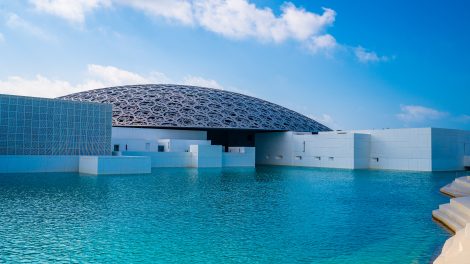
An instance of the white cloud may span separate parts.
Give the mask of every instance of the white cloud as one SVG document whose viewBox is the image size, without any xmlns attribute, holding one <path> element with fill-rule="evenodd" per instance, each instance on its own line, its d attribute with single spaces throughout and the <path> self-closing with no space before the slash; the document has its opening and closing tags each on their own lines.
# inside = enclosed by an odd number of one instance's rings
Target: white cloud
<svg viewBox="0 0 470 264">
<path fill-rule="evenodd" d="M 380 62 L 389 61 L 390 59 L 389 57 L 385 56 L 378 56 L 376 52 L 370 51 L 367 50 L 362 47 L 357 47 L 354 49 L 354 53 L 359 62 L 364 63 L 376 62 Z"/>
<path fill-rule="evenodd" d="M 216 81 L 211 79 L 206 79 L 201 77 L 195 76 L 188 76 L 183 79 L 182 84 L 187 85 L 198 86 L 212 88 L 223 90 L 225 88 Z"/>
<path fill-rule="evenodd" d="M 402 105 L 401 107 L 401 111 L 400 113 L 396 115 L 399 120 L 409 123 L 410 122 L 421 122 L 440 119 L 445 117 L 448 116 L 448 113 L 439 111 L 438 110 L 422 106 L 416 105 Z"/>
<path fill-rule="evenodd" d="M 310 118 L 334 130 L 335 130 L 339 129 L 339 125 L 336 122 L 331 116 L 327 114 L 323 114 L 319 116 L 310 114 L 312 115 L 306 115 Z"/>
<path fill-rule="evenodd" d="M 91 64 L 87 66 L 87 69 L 84 82 L 74 84 L 68 81 L 46 77 L 40 74 L 35 75 L 32 79 L 19 76 L 12 76 L 8 77 L 4 80 L 0 80 L 0 93 L 29 96 L 46 97 L 52 98 L 72 93 L 93 89 L 114 86 L 137 84 L 148 84 L 152 83 L 156 84 L 171 83 L 207 87 L 225 90 L 225 88 L 215 80 L 189 75 L 180 81 L 175 81 L 168 77 L 164 74 L 159 72 L 153 72 L 144 75 L 122 69 L 112 66 L 106 66 Z M 247 92 L 234 88 L 229 88 L 228 90 L 246 94 Z"/>
<path fill-rule="evenodd" d="M 194 23 L 193 6 L 191 1 L 183 0 L 155 0 L 151 1 L 147 0 L 114 0 L 117 4 L 126 5 L 142 11 L 151 16 L 162 17 L 170 20 L 174 20 L 187 25 L 191 25 Z"/>
<path fill-rule="evenodd" d="M 26 79 L 22 77 L 16 76 L 11 76 L 4 80 L 0 80 L 0 93 L 11 94 L 28 96 L 49 97 L 53 97 L 77 91 L 79 87 L 74 87 L 68 82 L 59 80 L 49 79 L 43 76 L 38 74 L 34 78 L 30 79 Z"/>
<path fill-rule="evenodd" d="M 322 50 L 330 50 L 335 47 L 337 46 L 337 44 L 336 40 L 333 36 L 329 34 L 324 34 L 326 35 L 323 35 L 312 37 L 311 41 L 307 43 L 307 47 L 311 52 L 316 53 Z"/>
<path fill-rule="evenodd" d="M 63 80 L 48 78 L 40 74 L 38 74 L 31 79 L 18 76 L 11 76 L 4 80 L 0 80 L 0 93 L 12 94 L 29 96 L 48 97 L 54 97 L 87 90 L 112 86 L 132 84 L 161 83 L 169 82 L 169 79 L 163 73 L 153 72 L 145 76 L 124 70 L 111 66 L 105 66 L 90 64 L 88 67 L 85 81 L 81 83 L 75 84 Z"/>
<path fill-rule="evenodd" d="M 6 24 L 10 29 L 22 31 L 28 34 L 46 41 L 52 41 L 56 38 L 52 36 L 40 28 L 36 26 L 25 20 L 16 14 L 12 13 L 8 15 L 7 16 Z"/>
<path fill-rule="evenodd" d="M 5 42 L 5 40 L 4 36 L 0 31 L 0 43 Z"/>
<path fill-rule="evenodd" d="M 195 20 L 199 25 L 208 30 L 230 38 L 253 38 L 265 41 L 281 42 L 290 39 L 301 41 L 306 41 L 315 36 L 322 34 L 327 27 L 333 24 L 336 14 L 332 9 L 324 9 L 322 14 L 317 14 L 309 12 L 302 8 L 298 8 L 291 3 L 286 3 L 281 6 L 282 14 L 277 17 L 270 8 L 258 8 L 253 4 L 246 0 L 213 0 L 203 1 L 199 0 L 193 2 L 194 14 Z"/>
<path fill-rule="evenodd" d="M 105 7 L 111 5 L 111 0 L 47 0 L 30 0 L 30 3 L 34 6 L 36 10 L 58 16 L 71 22 L 82 24 L 85 20 L 85 15 L 95 9 L 99 7 Z"/>
<path fill-rule="evenodd" d="M 336 17 L 336 12 L 328 8 L 323 8 L 322 12 L 318 13 L 311 12 L 290 2 L 284 2 L 280 7 L 280 14 L 276 15 L 271 8 L 261 8 L 247 0 L 73 0 L 29 0 L 37 11 L 57 16 L 80 25 L 84 23 L 87 15 L 96 9 L 110 7 L 114 5 L 130 7 L 156 18 L 162 18 L 188 26 L 201 27 L 208 31 L 233 39 L 254 39 L 264 42 L 281 43 L 290 40 L 296 41 L 313 53 L 317 53 L 321 51 L 328 52 L 340 46 L 333 35 L 327 33 L 327 29 L 334 24 Z M 379 56 L 376 52 L 367 50 L 360 46 L 351 49 L 358 61 L 362 63 L 371 63 L 388 61 L 394 58 Z M 36 35 L 41 35 L 39 31 L 28 27 L 30 32 L 36 32 Z"/>
<path fill-rule="evenodd" d="M 153 17 L 162 18 L 178 22 L 184 25 L 198 26 L 215 33 L 233 39 L 254 39 L 262 41 L 279 43 L 289 40 L 294 40 L 308 46 L 311 51 L 325 50 L 336 46 L 334 37 L 326 33 L 326 29 L 335 22 L 336 13 L 333 9 L 324 8 L 322 13 L 310 12 L 289 2 L 285 2 L 280 8 L 282 13 L 278 16 L 269 8 L 259 8 L 248 0 L 121 0 L 30 0 L 36 10 L 58 16 L 76 23 L 84 23 L 86 14 L 94 9 L 116 5 L 128 6 L 143 12 Z"/>
<path fill-rule="evenodd" d="M 139 75 L 139 74 L 124 70 L 111 66 L 105 66 L 90 64 L 88 67 L 88 74 L 96 79 L 101 80 L 103 85 L 110 86 L 124 85 L 135 84 L 161 83 L 171 82 L 169 81 L 171 80 L 162 73 L 158 72 L 153 72 L 146 76 Z"/>
</svg>

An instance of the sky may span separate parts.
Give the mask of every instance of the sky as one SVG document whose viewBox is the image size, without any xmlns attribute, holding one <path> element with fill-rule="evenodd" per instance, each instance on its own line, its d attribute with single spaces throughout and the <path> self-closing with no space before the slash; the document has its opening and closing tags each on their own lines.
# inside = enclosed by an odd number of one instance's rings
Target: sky
<svg viewBox="0 0 470 264">
<path fill-rule="evenodd" d="M 286 107 L 310 117 L 334 129 L 371 129 L 413 127 L 436 127 L 470 129 L 470 18 L 468 14 L 470 2 L 464 0 L 428 1 L 382 0 L 294 0 L 290 1 L 260 0 L 41 0 L 10 1 L 0 1 L 0 93 L 45 97 L 55 97 L 80 91 L 118 85 L 152 83 L 172 83 L 203 86 L 232 91 L 261 98 Z"/>
</svg>

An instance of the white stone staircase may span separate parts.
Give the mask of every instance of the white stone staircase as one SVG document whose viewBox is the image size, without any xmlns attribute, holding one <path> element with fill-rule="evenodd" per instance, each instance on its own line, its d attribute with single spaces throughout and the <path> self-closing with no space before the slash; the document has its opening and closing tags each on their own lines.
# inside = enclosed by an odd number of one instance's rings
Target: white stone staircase
<svg viewBox="0 0 470 264">
<path fill-rule="evenodd" d="M 443 193 L 453 197 L 459 197 L 470 196 L 470 176 L 463 176 L 465 177 L 461 177 L 457 178 L 451 183 L 441 188 L 440 191 Z"/>
<path fill-rule="evenodd" d="M 447 240 L 443 248 L 441 253 L 433 263 L 436 264 L 470 264 L 470 176 L 464 176 L 456 179 L 451 183 L 441 188 L 441 192 L 457 198 L 452 198 L 448 204 L 439 205 L 439 209 L 434 210 L 432 213 L 433 218 L 440 222 L 456 233 L 455 235 Z"/>
<path fill-rule="evenodd" d="M 453 231 L 456 232 L 465 227 L 467 223 L 470 223 L 470 197 L 461 197 L 457 198 L 450 199 L 450 203 L 441 205 L 440 204 L 439 209 L 434 210 L 432 213 L 433 217 Z"/>
</svg>

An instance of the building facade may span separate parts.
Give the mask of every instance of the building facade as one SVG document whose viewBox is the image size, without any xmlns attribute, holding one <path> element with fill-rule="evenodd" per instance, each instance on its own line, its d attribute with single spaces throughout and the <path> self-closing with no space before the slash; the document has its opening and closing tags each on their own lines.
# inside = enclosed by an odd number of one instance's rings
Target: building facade
<svg viewBox="0 0 470 264">
<path fill-rule="evenodd" d="M 174 85 L 131 85 L 92 90 L 53 99 L 0 95 L 0 172 L 82 171 L 86 173 L 107 174 L 150 171 L 150 167 L 253 167 L 257 164 L 266 165 L 299 166 L 350 169 L 376 169 L 422 171 L 462 170 L 470 166 L 470 131 L 432 128 L 334 131 L 310 118 L 278 105 L 256 98 L 236 93 L 201 87 Z"/>
<path fill-rule="evenodd" d="M 256 138 L 256 163 L 269 165 L 301 166 L 352 169 L 373 169 L 419 171 L 444 171 L 463 170 L 470 166 L 470 131 L 434 128 L 406 128 L 398 129 L 321 132 L 317 134 L 289 132 L 268 133 L 258 134 Z"/>
<path fill-rule="evenodd" d="M 0 95 L 0 155 L 65 155 L 69 156 L 88 155 L 111 155 L 111 148 L 112 106 L 107 104 L 67 101 L 62 100 L 5 95 Z"/>
</svg>

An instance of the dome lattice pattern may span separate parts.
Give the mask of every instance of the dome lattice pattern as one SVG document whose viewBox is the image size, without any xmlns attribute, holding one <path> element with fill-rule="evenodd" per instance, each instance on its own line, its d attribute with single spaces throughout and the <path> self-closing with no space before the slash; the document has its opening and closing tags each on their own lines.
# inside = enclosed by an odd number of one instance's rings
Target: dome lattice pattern
<svg viewBox="0 0 470 264">
<path fill-rule="evenodd" d="M 306 132 L 329 131 L 329 128 L 317 122 L 298 113 L 275 104 L 256 98 L 236 93 L 208 88 L 178 85 L 135 85 L 105 88 L 82 92 L 60 97 L 61 99 L 105 103 L 113 104 L 113 126 L 175 128 L 213 128 L 269 130 Z"/>
</svg>

